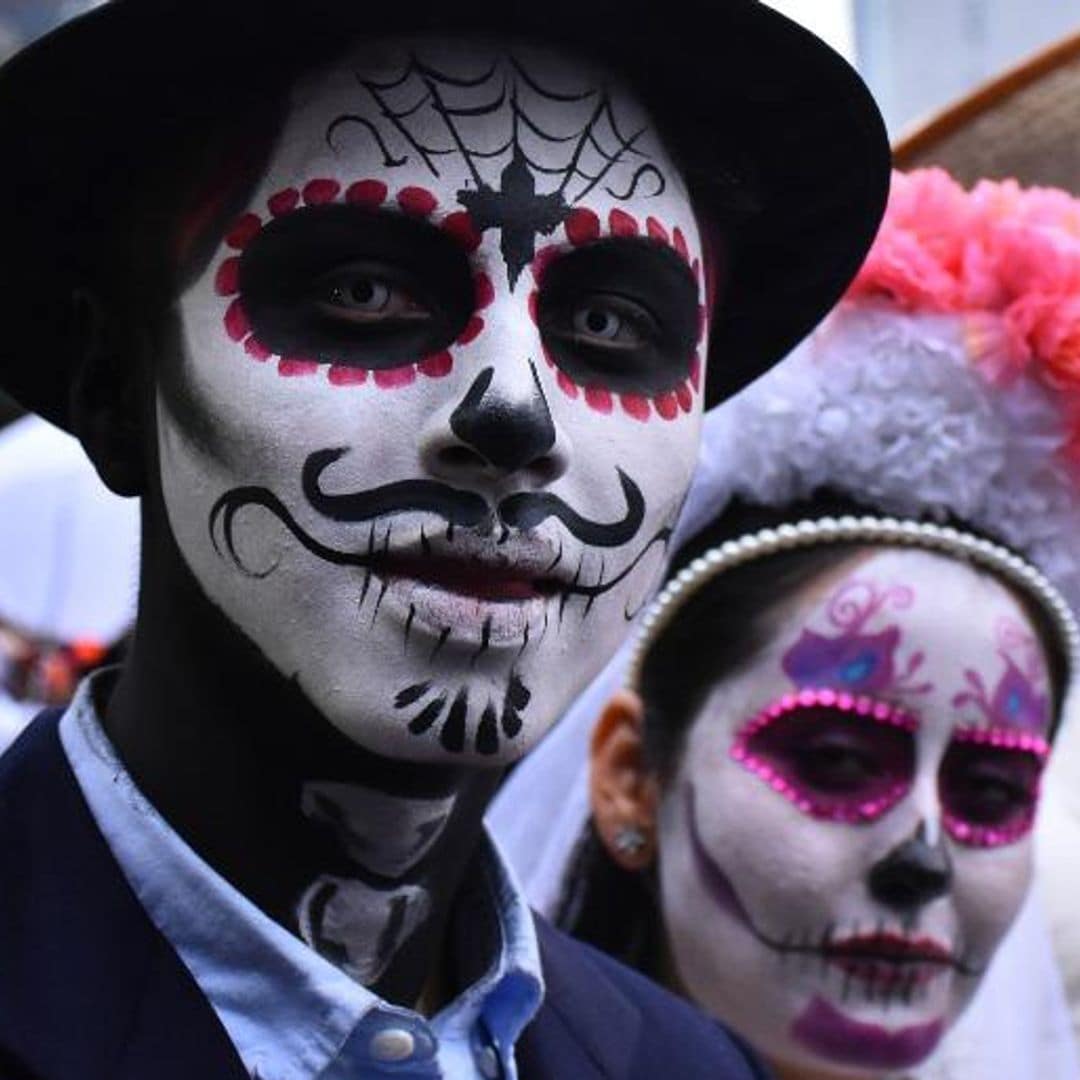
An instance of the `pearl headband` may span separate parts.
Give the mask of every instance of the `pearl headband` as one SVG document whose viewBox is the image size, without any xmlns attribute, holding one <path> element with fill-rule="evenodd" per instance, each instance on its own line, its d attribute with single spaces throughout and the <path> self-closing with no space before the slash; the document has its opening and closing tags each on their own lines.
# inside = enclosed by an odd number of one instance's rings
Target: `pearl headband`
<svg viewBox="0 0 1080 1080">
<path fill-rule="evenodd" d="M 1060 592 L 1036 567 L 1002 546 L 948 526 L 889 517 L 847 516 L 786 523 L 727 541 L 693 561 L 669 581 L 644 614 L 627 673 L 627 688 L 639 691 L 643 665 L 648 651 L 690 598 L 707 583 L 731 568 L 780 552 L 819 545 L 851 542 L 916 547 L 941 552 L 983 567 L 1032 598 L 1048 616 L 1059 637 L 1066 656 L 1070 685 L 1080 662 L 1080 627 Z"/>
</svg>

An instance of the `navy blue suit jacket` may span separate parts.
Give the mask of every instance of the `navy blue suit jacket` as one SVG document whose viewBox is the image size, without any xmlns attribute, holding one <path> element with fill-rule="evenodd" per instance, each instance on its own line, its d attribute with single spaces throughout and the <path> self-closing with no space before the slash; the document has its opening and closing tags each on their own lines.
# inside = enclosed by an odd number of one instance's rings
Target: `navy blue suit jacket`
<svg viewBox="0 0 1080 1080">
<path fill-rule="evenodd" d="M 156 930 L 126 881 L 95 824 L 63 752 L 57 732 L 57 712 L 41 715 L 0 760 L 0 1078 L 17 1080 L 246 1080 L 247 1073 L 213 1010 L 167 940 Z M 746 1052 L 714 1022 L 634 973 L 537 920 L 547 995 L 542 1009 L 520 1039 L 517 1052 L 521 1080 L 654 1080 L 658 1077 L 711 1080 L 761 1080 L 765 1075 Z"/>
</svg>

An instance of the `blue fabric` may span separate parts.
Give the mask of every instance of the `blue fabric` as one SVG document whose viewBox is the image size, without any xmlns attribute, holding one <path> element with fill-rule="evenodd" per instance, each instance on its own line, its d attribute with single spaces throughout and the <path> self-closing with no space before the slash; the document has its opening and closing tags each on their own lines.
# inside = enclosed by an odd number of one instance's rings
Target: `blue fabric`
<svg viewBox="0 0 1080 1080">
<path fill-rule="evenodd" d="M 490 841 L 483 845 L 467 878 L 472 886 L 453 929 L 475 954 L 472 967 L 485 973 L 431 1020 L 381 1000 L 268 917 L 199 857 L 145 799 L 115 752 L 96 715 L 92 680 L 86 680 L 59 723 L 60 741 L 94 819 L 122 872 L 153 923 L 170 942 L 213 1007 L 249 1073 L 265 1080 L 308 1080 L 371 1074 L 406 1078 L 449 1077 L 476 1080 L 497 1076 L 517 1080 L 513 1051 L 518 1035 L 538 1010 L 543 990 L 532 916 Z M 399 1047 L 412 1043 L 414 1051 L 386 1065 L 373 1055 L 381 1033 Z"/>
<path fill-rule="evenodd" d="M 242 1080 L 250 1076 L 217 1014 L 176 952 L 150 919 L 125 879 L 90 812 L 61 747 L 56 712 L 42 714 L 0 759 L 0 1076 L 5 1080 Z M 765 1075 L 750 1054 L 710 1019 L 613 961 L 535 920 L 546 992 L 540 1011 L 518 1039 L 516 1055 L 520 1080 L 757 1080 Z M 376 1076 L 359 1064 L 351 1077 Z"/>
</svg>

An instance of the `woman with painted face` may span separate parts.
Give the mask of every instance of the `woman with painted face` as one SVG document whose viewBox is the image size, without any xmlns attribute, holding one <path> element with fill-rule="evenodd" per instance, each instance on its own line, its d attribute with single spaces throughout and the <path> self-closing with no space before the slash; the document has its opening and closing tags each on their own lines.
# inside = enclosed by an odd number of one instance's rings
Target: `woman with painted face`
<svg viewBox="0 0 1080 1080">
<path fill-rule="evenodd" d="M 1074 674 L 1080 580 L 1080 513 L 1074 459 L 1078 381 L 1075 362 L 1080 247 L 1073 228 L 1080 204 L 1063 193 L 988 182 L 966 193 L 939 170 L 895 176 L 886 223 L 849 295 L 814 337 L 714 418 L 668 584 L 647 614 L 627 662 L 592 703 L 590 825 L 569 851 L 567 822 L 553 825 L 562 851 L 541 853 L 525 870 L 534 880 L 533 900 L 553 908 L 572 931 L 678 989 L 745 1036 L 785 1078 L 924 1075 L 1065 1077 L 1078 1075 L 1072 1045 L 1037 1043 L 1064 1016 L 1035 912 L 1024 911 L 1036 947 L 1003 956 L 1009 1040 L 1019 1044 L 1028 999 L 1027 1029 L 1041 1032 L 1015 1069 L 988 1052 L 976 1063 L 971 1041 L 995 1042 L 993 1004 L 985 993 L 951 1065 L 947 1034 L 973 996 L 1029 890 L 1040 782 Z M 503 800 L 521 805 L 524 792 L 513 781 Z"/>
</svg>

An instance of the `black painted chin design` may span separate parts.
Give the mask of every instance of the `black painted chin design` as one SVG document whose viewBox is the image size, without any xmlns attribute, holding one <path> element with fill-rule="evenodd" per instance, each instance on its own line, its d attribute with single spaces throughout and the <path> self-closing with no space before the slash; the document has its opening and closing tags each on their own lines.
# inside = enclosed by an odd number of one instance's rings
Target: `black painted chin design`
<svg viewBox="0 0 1080 1080">
<path fill-rule="evenodd" d="M 465 752 L 469 739 L 470 690 L 468 686 L 462 686 L 452 698 L 447 690 L 433 689 L 431 682 L 408 685 L 394 699 L 394 709 L 401 711 L 418 706 L 406 726 L 411 735 L 424 736 L 440 719 L 439 740 L 444 749 L 451 753 Z M 523 729 L 522 714 L 533 696 L 516 672 L 511 671 L 506 691 L 500 704 L 488 699 L 484 703 L 472 737 L 473 748 L 479 755 L 490 756 L 498 752 L 501 736 L 508 740 L 514 740 Z"/>
<path fill-rule="evenodd" d="M 465 189 L 458 192 L 458 201 L 469 213 L 479 233 L 492 228 L 501 230 L 500 251 L 505 262 L 511 291 L 515 288 L 521 272 L 535 257 L 535 239 L 538 234 L 548 236 L 567 218 L 571 210 L 560 190 L 544 195 L 537 195 L 534 177 L 519 146 L 515 146 L 513 157 L 500 174 L 500 188 L 497 192 L 481 180 L 476 190 Z"/>
<path fill-rule="evenodd" d="M 555 446 L 556 434 L 549 407 L 534 366 L 530 363 L 534 384 L 534 391 L 529 401 L 514 405 L 488 400 L 494 369 L 489 366 L 479 373 L 462 400 L 450 417 L 450 426 L 455 435 L 490 465 L 511 473 L 541 460 Z"/>
</svg>

